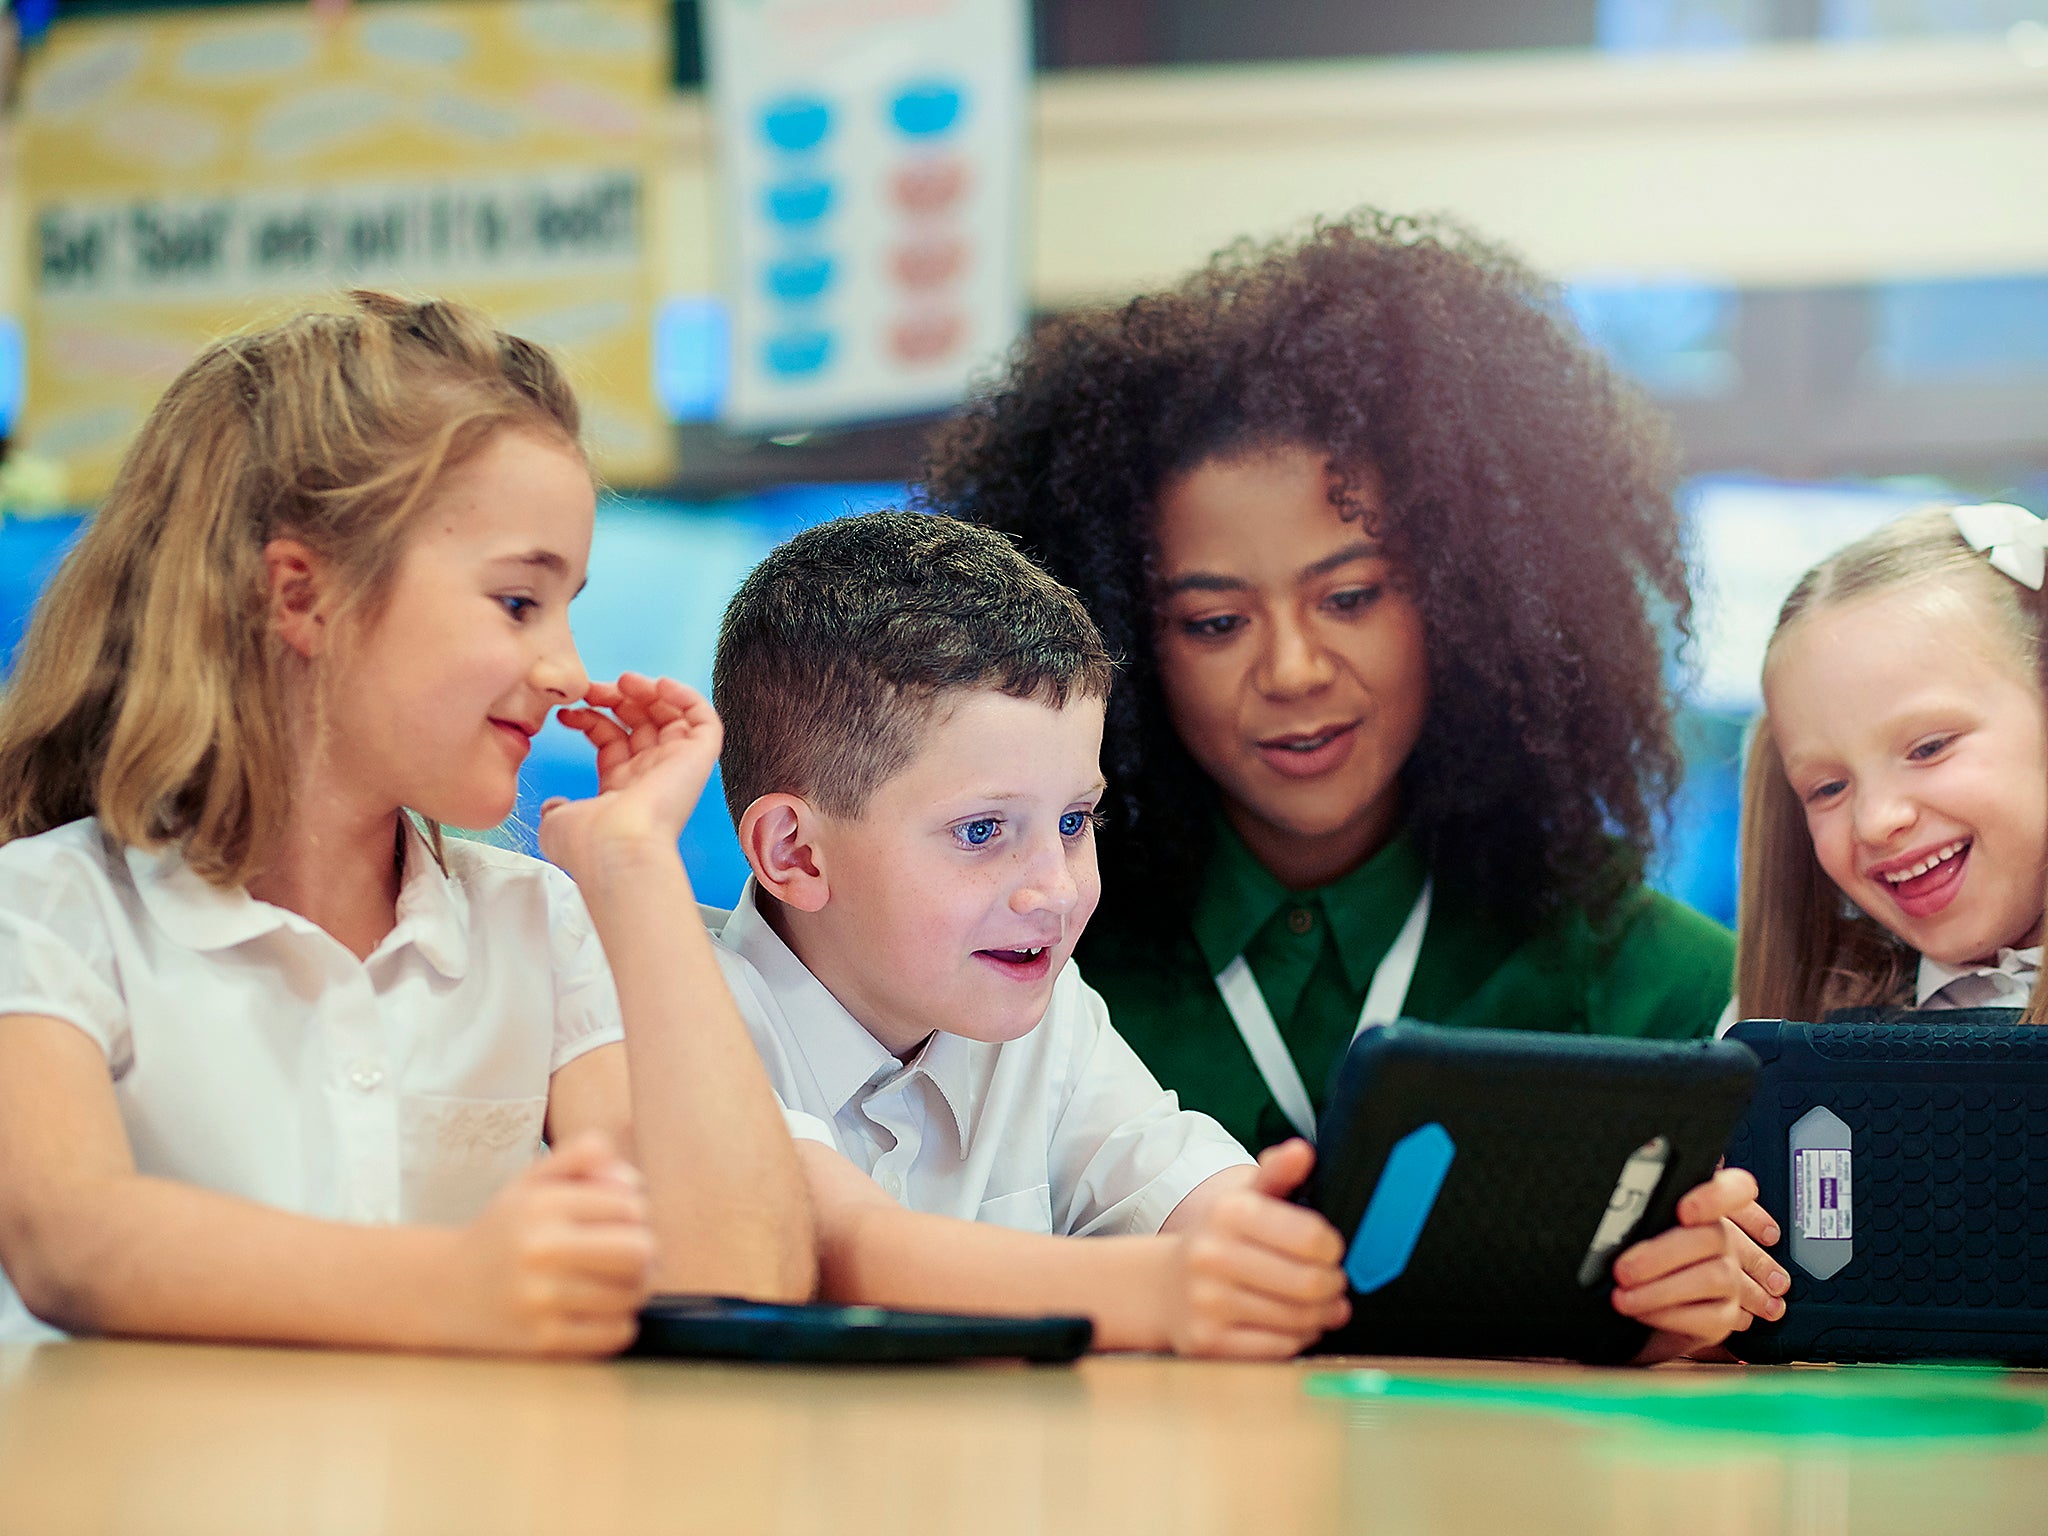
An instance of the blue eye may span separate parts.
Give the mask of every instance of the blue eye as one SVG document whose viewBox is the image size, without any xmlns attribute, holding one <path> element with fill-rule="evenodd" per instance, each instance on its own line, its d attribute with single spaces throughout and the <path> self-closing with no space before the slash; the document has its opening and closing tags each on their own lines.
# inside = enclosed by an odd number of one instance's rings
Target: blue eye
<svg viewBox="0 0 2048 1536">
<path fill-rule="evenodd" d="M 994 818 L 980 818 L 961 825 L 956 830 L 956 836 L 967 845 L 974 847 L 984 846 L 996 835 L 1000 823 Z"/>
<path fill-rule="evenodd" d="M 1060 833 L 1065 838 L 1072 839 L 1081 836 L 1090 826 L 1092 819 L 1090 812 L 1076 810 L 1067 812 L 1061 816 L 1059 824 Z"/>
<path fill-rule="evenodd" d="M 496 599 L 514 621 L 524 622 L 538 606 L 534 600 L 525 596 L 505 594 Z"/>
</svg>

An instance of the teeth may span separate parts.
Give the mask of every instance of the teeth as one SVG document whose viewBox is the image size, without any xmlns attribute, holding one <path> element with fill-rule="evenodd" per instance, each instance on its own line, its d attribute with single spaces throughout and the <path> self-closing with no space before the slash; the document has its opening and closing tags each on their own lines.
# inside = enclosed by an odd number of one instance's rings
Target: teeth
<svg viewBox="0 0 2048 1536">
<path fill-rule="evenodd" d="M 1303 753 L 1314 751 L 1332 739 L 1332 733 L 1302 741 L 1285 743 L 1280 744 L 1282 750 Z"/>
<path fill-rule="evenodd" d="M 1889 883 L 1896 885 L 1918 877 L 1953 858 L 1968 846 L 1968 840 L 1959 840 L 1938 850 L 1913 866 L 1902 870 L 1887 872 L 1882 878 Z"/>
</svg>

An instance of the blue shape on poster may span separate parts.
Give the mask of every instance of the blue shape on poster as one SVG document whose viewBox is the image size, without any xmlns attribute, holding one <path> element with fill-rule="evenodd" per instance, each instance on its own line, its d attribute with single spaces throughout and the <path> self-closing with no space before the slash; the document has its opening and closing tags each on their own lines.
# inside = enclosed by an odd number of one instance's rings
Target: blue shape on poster
<svg viewBox="0 0 2048 1536">
<path fill-rule="evenodd" d="M 764 285 L 771 296 L 785 303 L 800 303 L 816 299 L 831 285 L 836 274 L 834 261 L 829 256 L 804 254 L 788 256 L 769 262 L 763 270 Z"/>
<path fill-rule="evenodd" d="M 655 394 L 670 421 L 690 422 L 715 420 L 723 405 L 731 374 L 731 325 L 724 301 L 706 294 L 671 298 L 662 304 L 655 320 L 653 369 Z"/>
<path fill-rule="evenodd" d="M 944 133 L 958 122 L 965 104 L 965 97 L 961 88 L 942 81 L 926 81 L 912 85 L 897 95 L 891 106 L 892 121 L 901 132 L 912 137 L 927 137 Z"/>
<path fill-rule="evenodd" d="M 1441 1123 L 1429 1122 L 1403 1137 L 1392 1147 L 1346 1257 L 1345 1272 L 1355 1293 L 1369 1294 L 1396 1279 L 1407 1267 L 1456 1154 L 1452 1139 Z"/>
<path fill-rule="evenodd" d="M 769 372 L 788 378 L 799 378 L 822 371 L 831 360 L 834 338 L 828 330 L 807 329 L 786 332 L 768 339 L 764 348 L 764 361 Z"/>
<path fill-rule="evenodd" d="M 763 111 L 760 126 L 764 138 L 776 149 L 791 153 L 800 153 L 816 148 L 830 133 L 832 125 L 830 108 L 826 102 L 816 97 L 794 95 L 773 102 Z"/>
<path fill-rule="evenodd" d="M 832 206 L 834 189 L 831 182 L 815 178 L 798 178 L 770 185 L 766 193 L 766 213 L 773 222 L 788 227 L 800 227 L 816 223 L 823 218 Z"/>
</svg>

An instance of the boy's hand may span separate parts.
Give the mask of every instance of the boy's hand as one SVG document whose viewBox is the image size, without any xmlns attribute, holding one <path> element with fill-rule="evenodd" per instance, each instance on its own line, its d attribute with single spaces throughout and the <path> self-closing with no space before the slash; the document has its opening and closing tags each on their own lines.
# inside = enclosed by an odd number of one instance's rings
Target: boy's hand
<svg viewBox="0 0 2048 1536">
<path fill-rule="evenodd" d="M 543 807 L 540 831 L 541 849 L 549 859 L 581 878 L 601 851 L 635 843 L 657 844 L 671 849 L 699 799 L 718 758 L 723 730 L 708 700 L 675 680 L 625 673 L 614 683 L 592 683 L 582 706 L 559 709 L 557 719 L 588 737 L 597 752 L 599 795 L 587 800 L 552 799 Z"/>
<path fill-rule="evenodd" d="M 484 1352 L 576 1356 L 610 1356 L 634 1339 L 637 1310 L 649 1295 L 655 1244 L 639 1173 L 617 1157 L 607 1136 L 587 1131 L 536 1163 L 498 1193 L 476 1220 L 456 1235 L 462 1276 L 448 1300 L 457 1310 L 454 1335 L 464 1346 Z"/>
<path fill-rule="evenodd" d="M 1289 1358 L 1349 1317 L 1348 1286 L 1339 1265 L 1344 1247 L 1337 1231 L 1318 1213 L 1287 1203 L 1284 1198 L 1309 1174 L 1314 1150 L 1298 1138 L 1265 1151 L 1250 1182 L 1218 1198 L 1189 1230 L 1175 1235 L 1168 1294 L 1167 1333 L 1173 1350 L 1178 1354 L 1240 1358 Z"/>
<path fill-rule="evenodd" d="M 1717 1344 L 1732 1332 L 1749 1327 L 1753 1314 L 1745 1299 L 1762 1288 L 1737 1259 L 1736 1239 L 1743 1235 L 1730 1218 L 1756 1203 L 1758 1191 L 1753 1175 L 1738 1169 L 1723 1169 L 1707 1182 L 1687 1192 L 1678 1203 L 1679 1226 L 1628 1248 L 1615 1260 L 1613 1303 L 1617 1310 L 1649 1325 L 1657 1331 L 1637 1359 L 1644 1364 Z"/>
</svg>

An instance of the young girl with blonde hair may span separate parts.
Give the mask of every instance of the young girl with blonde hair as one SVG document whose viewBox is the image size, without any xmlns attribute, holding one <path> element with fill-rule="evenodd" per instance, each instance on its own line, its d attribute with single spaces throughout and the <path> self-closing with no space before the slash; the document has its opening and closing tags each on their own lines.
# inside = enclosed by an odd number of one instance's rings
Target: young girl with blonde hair
<svg viewBox="0 0 2048 1536">
<path fill-rule="evenodd" d="M 458 306 L 358 292 L 345 313 L 313 314 L 214 345 L 175 380 L 141 431 L 113 490 L 39 605 L 0 713 L 0 1340 L 47 1330 L 509 1352 L 599 1354 L 623 1347 L 650 1287 L 793 1297 L 809 1291 L 813 1258 L 794 1152 L 702 931 L 661 917 L 693 908 L 674 840 L 716 761 L 720 728 L 707 703 L 671 680 L 590 681 L 576 653 L 565 610 L 583 580 L 595 508 L 572 394 L 549 356 Z M 439 825 L 491 826 L 510 813 L 530 739 L 553 710 L 596 746 L 600 793 L 544 808 L 539 833 L 549 864 L 439 833 Z"/>
<path fill-rule="evenodd" d="M 1748 760 L 1743 811 L 1737 995 L 1744 1016 L 1816 1020 L 1835 1009 L 2015 1007 L 2027 1023 L 2048 1019 L 2039 968 L 2048 848 L 2048 715 L 2043 696 L 2044 558 L 2048 526 L 2020 507 L 1996 505 L 1929 510 L 1900 519 L 1839 551 L 1804 576 L 1783 605 L 1764 665 L 1765 717 L 1759 721 Z"/>
</svg>

